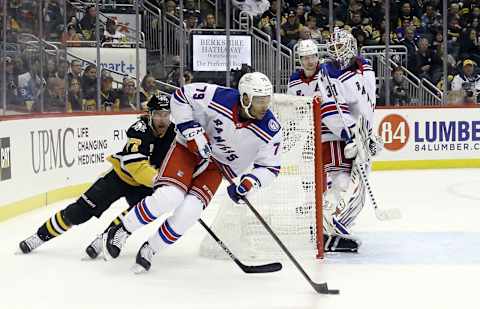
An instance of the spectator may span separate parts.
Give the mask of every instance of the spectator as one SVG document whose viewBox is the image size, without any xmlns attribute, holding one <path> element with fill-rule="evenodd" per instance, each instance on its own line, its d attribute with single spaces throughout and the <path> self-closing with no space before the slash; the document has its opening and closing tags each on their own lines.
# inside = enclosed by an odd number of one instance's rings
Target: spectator
<svg viewBox="0 0 480 309">
<path fill-rule="evenodd" d="M 299 33 L 299 41 L 302 40 L 306 40 L 311 39 L 311 33 L 309 28 L 307 27 L 302 27 Z"/>
<path fill-rule="evenodd" d="M 401 66 L 398 66 L 393 69 L 392 76 L 392 82 L 390 86 L 391 92 L 391 98 L 392 104 L 396 106 L 400 106 L 409 104 L 411 99 L 408 94 L 408 83 L 404 75 L 404 72 Z"/>
<path fill-rule="evenodd" d="M 22 104 L 21 110 L 31 112 L 34 111 L 40 111 L 40 98 L 44 90 L 46 83 L 45 79 L 40 75 L 40 70 L 41 66 L 40 59 L 36 58 L 31 59 L 32 62 L 26 73 L 19 75 L 18 80 L 18 92 L 21 96 Z"/>
<path fill-rule="evenodd" d="M 93 40 L 95 40 L 95 30 L 97 14 L 96 9 L 94 5 L 91 5 L 86 8 L 85 14 L 82 19 L 81 18 L 80 24 L 82 31 L 83 38 L 88 41 Z"/>
<path fill-rule="evenodd" d="M 79 33 L 77 33 L 76 28 L 73 24 L 68 24 L 67 27 L 67 32 L 64 32 L 61 37 L 61 41 L 65 46 L 74 47 L 81 47 L 80 43 L 75 43 L 81 41 L 81 37 Z"/>
<path fill-rule="evenodd" d="M 107 70 L 102 70 L 101 77 L 101 106 L 102 110 L 107 112 L 114 111 L 119 111 L 119 102 L 116 100 L 112 85 L 113 85 L 113 78 L 111 74 Z"/>
<path fill-rule="evenodd" d="M 175 1 L 170 0 L 165 2 L 165 13 L 168 15 L 174 16 L 178 17 L 177 8 Z"/>
<path fill-rule="evenodd" d="M 329 17 L 328 6 L 328 2 L 326 2 L 327 7 L 322 6 L 322 1 L 320 0 L 312 0 L 312 6 L 311 10 L 308 15 L 307 18 L 310 16 L 315 16 L 317 21 L 317 26 L 320 28 L 328 28 L 328 22 Z"/>
<path fill-rule="evenodd" d="M 293 47 L 297 42 L 299 39 L 300 30 L 304 27 L 300 24 L 297 18 L 295 11 L 291 10 L 290 10 L 288 14 L 287 22 L 286 23 L 282 25 L 281 29 L 282 43 L 284 44 L 291 49 L 293 49 Z"/>
<path fill-rule="evenodd" d="M 44 73 L 45 80 L 47 80 L 52 77 L 57 77 L 57 64 L 55 60 L 56 59 L 50 58 L 47 59 L 46 68 L 43 73 Z"/>
<path fill-rule="evenodd" d="M 184 83 L 185 85 L 190 84 L 193 82 L 193 76 L 192 72 L 191 72 L 187 70 L 185 71 L 184 72 Z"/>
<path fill-rule="evenodd" d="M 46 93 L 44 97 L 44 112 L 62 112 L 66 111 L 65 98 L 65 81 L 56 77 L 49 77 L 47 84 L 47 89 Z"/>
<path fill-rule="evenodd" d="M 103 34 L 102 43 L 108 43 L 103 45 L 103 46 L 108 47 L 116 47 L 127 41 L 126 35 L 117 30 L 119 29 L 118 28 L 116 20 L 112 19 L 107 19 L 106 26 L 106 28 Z"/>
<path fill-rule="evenodd" d="M 44 9 L 43 14 L 46 25 L 47 37 L 52 40 L 56 40 L 59 38 L 59 34 L 62 30 L 63 22 L 63 17 L 62 10 L 59 5 L 58 0 L 47 0 Z"/>
<path fill-rule="evenodd" d="M 80 79 L 81 79 L 81 75 L 82 71 L 81 61 L 75 59 L 71 61 L 70 66 L 70 72 L 66 75 L 68 75 L 68 79 L 71 80 L 75 78 Z"/>
<path fill-rule="evenodd" d="M 84 71 L 82 77 L 81 82 L 82 102 L 83 110 L 92 111 L 96 110 L 97 100 L 97 77 L 96 79 L 97 70 L 95 65 L 88 65 Z"/>
<path fill-rule="evenodd" d="M 68 95 L 67 102 L 67 112 L 79 111 L 83 110 L 82 106 L 81 87 L 81 82 L 80 78 L 76 77 L 72 77 L 69 81 Z"/>
<path fill-rule="evenodd" d="M 61 79 L 65 79 L 66 75 L 67 75 L 68 67 L 69 67 L 68 62 L 64 59 L 59 59 L 56 76 Z"/>
<path fill-rule="evenodd" d="M 81 33 L 81 28 L 78 20 L 76 16 L 71 16 L 67 21 L 67 25 L 73 25 L 75 29 L 76 33 Z"/>
<path fill-rule="evenodd" d="M 432 82 L 433 62 L 433 54 L 429 47 L 429 43 L 427 38 L 421 38 L 418 43 L 418 49 L 415 62 L 416 64 L 416 68 L 415 72 L 418 77 L 427 79 Z"/>
<path fill-rule="evenodd" d="M 397 27 L 401 27 L 406 20 L 410 22 L 410 25 L 414 25 L 416 28 L 421 26 L 421 22 L 420 19 L 413 14 L 412 9 L 411 3 L 407 1 L 406 1 L 402 3 L 400 12 L 399 16 L 397 20 Z"/>
<path fill-rule="evenodd" d="M 324 43 L 322 36 L 322 34 L 320 28 L 318 28 L 316 18 L 317 17 L 312 15 L 308 17 L 305 28 L 309 29 L 310 33 L 311 39 L 315 40 L 318 43 Z"/>
<path fill-rule="evenodd" d="M 467 102 L 472 100 L 473 97 L 477 98 L 480 90 L 480 75 L 474 72 L 475 66 L 476 66 L 475 62 L 469 59 L 463 60 L 463 70 L 459 74 L 455 75 L 452 83 L 452 91 L 456 91 L 463 90 L 465 93 L 465 99 Z"/>
<path fill-rule="evenodd" d="M 123 80 L 122 90 L 118 91 L 117 94 L 116 101 L 118 105 L 120 110 L 138 110 L 136 102 L 136 85 L 134 79 L 128 77 Z M 141 93 L 140 101 L 145 101 L 144 97 Z"/>
<path fill-rule="evenodd" d="M 297 20 L 298 20 L 300 24 L 305 25 L 306 23 L 305 15 L 305 11 L 304 4 L 300 2 L 300 3 L 297 4 L 295 12 L 296 12 Z"/>
<path fill-rule="evenodd" d="M 476 30 L 472 29 L 468 29 L 463 33 L 462 33 L 460 45 L 460 58 L 464 59 L 468 58 L 471 59 L 477 63 L 480 63 L 480 42 Z"/>
<path fill-rule="evenodd" d="M 157 95 L 158 94 L 158 90 L 156 86 L 156 81 L 154 76 L 150 74 L 147 74 L 143 79 L 141 85 L 141 92 L 144 96 L 144 100 L 140 99 L 143 105 L 143 102 L 148 102 L 153 95 Z"/>
<path fill-rule="evenodd" d="M 186 31 L 190 31 L 194 29 L 198 28 L 198 19 L 194 11 L 188 11 L 185 15 L 184 17 L 186 21 L 185 24 Z"/>
<path fill-rule="evenodd" d="M 184 11 L 184 15 L 191 15 L 195 16 L 196 20 L 197 25 L 198 24 L 202 23 L 202 17 L 200 11 L 195 5 L 195 0 L 185 0 L 184 3 L 185 3 L 183 13 Z"/>
<path fill-rule="evenodd" d="M 217 27 L 215 17 L 213 14 L 207 14 L 203 24 L 199 27 L 201 28 L 204 29 L 217 29 Z"/>
<path fill-rule="evenodd" d="M 409 26 L 405 31 L 405 37 L 399 42 L 403 45 L 407 47 L 407 56 L 408 70 L 412 72 L 414 72 L 416 68 L 416 48 L 417 50 L 415 43 L 415 26 Z"/>
<path fill-rule="evenodd" d="M 427 3 L 425 6 L 425 12 L 422 16 L 421 18 L 421 22 L 422 32 L 425 33 L 432 32 L 432 30 L 437 28 L 442 25 L 442 18 L 441 14 L 437 11 L 435 9 L 434 5 L 431 3 Z"/>
</svg>

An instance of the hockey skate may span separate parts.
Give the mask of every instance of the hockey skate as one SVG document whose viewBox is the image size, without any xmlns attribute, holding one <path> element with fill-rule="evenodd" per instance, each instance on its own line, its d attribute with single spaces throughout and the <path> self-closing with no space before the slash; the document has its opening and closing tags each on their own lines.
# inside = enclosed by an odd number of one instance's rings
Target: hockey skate
<svg viewBox="0 0 480 309">
<path fill-rule="evenodd" d="M 113 259 L 118 257 L 124 244 L 125 244 L 126 240 L 131 234 L 130 232 L 126 230 L 123 224 L 119 224 L 109 228 L 103 235 L 103 247 L 104 259 L 107 260 Z"/>
<path fill-rule="evenodd" d="M 99 234 L 101 235 L 97 235 L 96 237 L 85 250 L 86 253 L 90 259 L 95 259 L 102 253 L 103 249 L 103 234 Z"/>
<path fill-rule="evenodd" d="M 153 249 L 148 242 L 145 242 L 140 248 L 137 254 L 136 258 L 136 262 L 134 266 L 132 267 L 132 271 L 136 274 L 138 274 L 146 272 L 150 269 L 153 255 L 155 254 Z"/>
<path fill-rule="evenodd" d="M 44 243 L 46 241 L 44 241 L 36 234 L 33 235 L 24 240 L 19 243 L 20 250 L 25 254 L 29 253 Z"/>
</svg>

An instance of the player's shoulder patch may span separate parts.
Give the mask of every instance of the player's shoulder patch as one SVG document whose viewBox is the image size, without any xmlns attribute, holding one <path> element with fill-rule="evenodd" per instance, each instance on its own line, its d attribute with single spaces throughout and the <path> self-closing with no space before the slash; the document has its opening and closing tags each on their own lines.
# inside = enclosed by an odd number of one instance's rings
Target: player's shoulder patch
<svg viewBox="0 0 480 309">
<path fill-rule="evenodd" d="M 141 119 L 136 122 L 136 123 L 131 126 L 132 130 L 137 131 L 144 133 L 146 132 L 147 128 L 147 126 L 145 122 Z"/>
<path fill-rule="evenodd" d="M 270 140 L 273 137 L 280 131 L 281 127 L 280 123 L 279 122 L 271 110 L 268 110 L 266 114 L 262 120 L 257 120 L 253 122 L 250 126 L 254 126 L 262 132 L 259 132 L 265 134 L 269 137 L 266 139 Z"/>
<path fill-rule="evenodd" d="M 150 128 L 148 124 L 148 120 L 144 117 L 140 117 L 127 131 L 127 136 L 130 138 L 138 138 L 143 140 L 146 139 L 150 139 L 153 135 L 153 133 Z"/>
<path fill-rule="evenodd" d="M 214 95 L 212 99 L 213 103 L 217 104 L 224 108 L 229 109 L 227 110 L 232 111 L 234 106 L 238 103 L 240 99 L 240 95 L 237 89 L 230 88 L 224 87 L 218 87 L 215 91 Z"/>
</svg>

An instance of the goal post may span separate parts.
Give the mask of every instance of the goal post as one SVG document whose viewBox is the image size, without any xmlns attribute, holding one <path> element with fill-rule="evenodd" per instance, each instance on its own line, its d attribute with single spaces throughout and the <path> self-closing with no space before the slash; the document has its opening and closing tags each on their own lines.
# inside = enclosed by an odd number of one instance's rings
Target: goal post
<svg viewBox="0 0 480 309">
<path fill-rule="evenodd" d="M 280 174 L 270 186 L 262 188 L 248 197 L 253 205 L 294 255 L 304 257 L 323 258 L 323 224 L 322 201 L 324 178 L 321 145 L 321 105 L 310 97 L 294 96 L 282 94 L 274 94 L 271 107 L 282 127 L 283 137 L 281 170 Z M 249 260 L 278 258 L 282 256 L 281 250 L 256 218 L 245 205 L 235 205 L 230 199 L 222 186 L 211 202 L 211 206 L 218 207 L 218 212 L 212 223 L 212 229 L 231 249 L 241 259 Z M 200 245 L 200 255 L 212 258 L 224 259 L 229 258 L 207 234 Z"/>
</svg>

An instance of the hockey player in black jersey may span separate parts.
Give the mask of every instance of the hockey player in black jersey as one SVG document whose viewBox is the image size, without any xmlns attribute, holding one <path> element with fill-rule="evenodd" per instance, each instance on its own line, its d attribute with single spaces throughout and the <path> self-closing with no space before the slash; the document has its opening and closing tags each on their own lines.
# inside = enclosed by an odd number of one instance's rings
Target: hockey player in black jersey
<svg viewBox="0 0 480 309">
<path fill-rule="evenodd" d="M 175 138 L 175 126 L 170 119 L 170 101 L 167 96 L 161 95 L 157 97 L 152 97 L 148 103 L 148 114 L 140 117 L 127 131 L 128 140 L 122 151 L 108 157 L 108 161 L 112 164 L 113 168 L 105 175 L 101 177 L 75 202 L 57 212 L 43 224 L 39 228 L 36 233 L 19 243 L 19 247 L 23 253 L 28 253 L 44 243 L 68 231 L 72 226 L 82 224 L 94 216 L 98 218 L 117 200 L 124 196 L 130 206 L 129 209 L 145 197 L 152 194 L 153 179 L 156 175 L 157 171 Z M 86 253 L 92 258 L 96 258 L 101 251 L 102 239 L 98 237 L 86 248 Z M 118 217 L 111 223 L 117 225 L 120 221 Z"/>
</svg>

